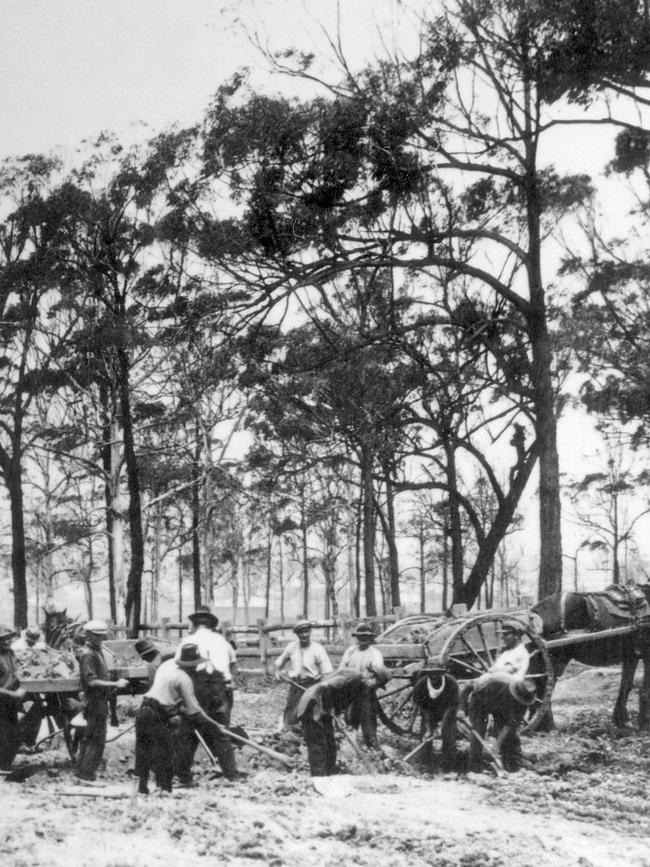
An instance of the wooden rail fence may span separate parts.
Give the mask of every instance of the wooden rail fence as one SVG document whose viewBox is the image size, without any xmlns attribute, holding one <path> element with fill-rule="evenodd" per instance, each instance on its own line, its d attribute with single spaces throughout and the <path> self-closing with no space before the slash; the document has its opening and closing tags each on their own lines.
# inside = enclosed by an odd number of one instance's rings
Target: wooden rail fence
<svg viewBox="0 0 650 867">
<path fill-rule="evenodd" d="M 221 621 L 220 626 L 224 633 L 234 637 L 247 636 L 246 643 L 238 643 L 236 651 L 240 671 L 251 674 L 273 674 L 275 660 L 282 652 L 287 643 L 294 639 L 293 628 L 296 621 L 286 622 L 269 622 L 265 619 L 260 619 L 253 625 L 234 625 L 227 621 Z M 352 641 L 352 633 L 360 619 L 309 620 L 317 638 L 323 645 L 334 664 L 338 663 L 345 649 Z M 170 641 L 180 640 L 191 624 L 175 622 L 168 618 L 161 618 L 160 622 L 141 624 L 139 632 L 143 635 L 150 635 Z M 395 608 L 394 613 L 361 619 L 365 622 L 369 622 L 380 631 L 405 616 L 405 609 Z M 117 636 L 124 635 L 127 627 L 110 624 L 110 629 Z M 277 633 L 283 633 L 279 640 L 275 637 Z"/>
</svg>

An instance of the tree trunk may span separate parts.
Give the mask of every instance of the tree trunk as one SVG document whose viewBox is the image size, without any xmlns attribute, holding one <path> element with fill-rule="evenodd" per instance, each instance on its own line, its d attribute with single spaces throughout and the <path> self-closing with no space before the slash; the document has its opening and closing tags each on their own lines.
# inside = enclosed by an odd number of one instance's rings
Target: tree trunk
<svg viewBox="0 0 650 867">
<path fill-rule="evenodd" d="M 162 501 L 159 500 L 155 505 L 154 524 L 154 533 L 153 546 L 151 558 L 151 590 L 150 613 L 151 622 L 158 622 L 158 591 L 160 578 L 161 558 L 161 537 L 162 515 Z"/>
<path fill-rule="evenodd" d="M 425 544 L 424 519 L 421 517 L 418 536 L 419 548 L 420 587 L 420 612 L 424 613 L 426 609 L 426 585 L 425 562 Z"/>
<path fill-rule="evenodd" d="M 511 522 L 520 499 L 534 466 L 537 452 L 534 445 L 513 477 L 508 493 L 500 504 L 495 514 L 491 527 L 480 545 L 478 554 L 464 588 L 464 596 L 456 601 L 465 602 L 469 610 L 475 602 L 488 575 L 498 549 Z"/>
<path fill-rule="evenodd" d="M 303 586 L 303 597 L 302 614 L 303 618 L 307 619 L 309 615 L 309 599 L 310 595 L 309 580 L 308 545 L 306 518 L 306 507 L 304 495 L 304 490 L 301 490 L 301 536 L 302 558 Z"/>
<path fill-rule="evenodd" d="M 464 601 L 464 584 L 463 539 L 459 500 L 457 494 L 457 473 L 455 459 L 455 452 L 453 446 L 445 446 L 447 461 L 446 471 L 449 496 L 449 526 L 451 541 L 451 557 L 453 596 L 452 603 L 460 603 Z"/>
<path fill-rule="evenodd" d="M 267 550 L 266 575 L 265 600 L 265 618 L 269 618 L 270 606 L 270 602 L 272 579 L 272 570 L 273 524 L 272 497 L 269 497 L 268 510 Z"/>
<path fill-rule="evenodd" d="M 365 605 L 365 612 L 367 617 L 373 617 L 377 616 L 375 585 L 375 536 L 376 532 L 374 494 L 372 472 L 372 453 L 365 447 L 362 451 L 361 469 L 363 494 L 363 538 Z"/>
<path fill-rule="evenodd" d="M 539 452 L 539 486 L 540 554 L 538 589 L 539 599 L 562 589 L 562 557 L 560 484 L 555 397 L 552 377 L 553 359 L 551 340 L 548 329 L 545 292 L 543 284 L 541 266 L 541 204 L 536 167 L 537 147 L 535 136 L 527 128 L 526 151 L 526 171 L 524 181 L 528 235 L 528 280 L 530 299 L 530 312 L 528 318 L 528 328 L 531 345 L 535 414 L 536 441 Z M 528 109 L 531 103 L 531 94 L 528 87 L 525 96 Z M 527 124 L 532 113 L 527 109 Z"/>
<path fill-rule="evenodd" d="M 280 621 L 284 622 L 285 615 L 284 611 L 285 605 L 284 574 L 284 555 L 282 543 L 282 537 L 281 534 L 278 538 L 278 550 L 279 572 L 279 595 L 280 617 Z"/>
<path fill-rule="evenodd" d="M 193 588 L 194 607 L 195 611 L 202 603 L 201 559 L 199 530 L 200 524 L 200 460 L 202 445 L 197 421 L 195 428 L 196 441 L 192 464 L 194 483 L 192 488 L 191 511 L 192 564 L 193 570 Z"/>
<path fill-rule="evenodd" d="M 110 618 L 116 625 L 118 622 L 118 611 L 116 591 L 115 558 L 113 539 L 114 510 L 113 493 L 113 450 L 112 421 L 114 414 L 110 412 L 109 391 L 107 386 L 102 383 L 99 389 L 99 397 L 101 408 L 102 426 L 101 424 L 102 435 L 101 458 L 104 476 L 105 523 L 106 527 L 108 563 L 108 589 Z"/>
<path fill-rule="evenodd" d="M 129 375 L 129 364 L 127 354 L 124 348 L 119 348 L 118 353 L 120 369 L 120 403 L 122 428 L 124 440 L 124 450 L 129 496 L 129 522 L 131 554 L 127 585 L 125 612 L 128 638 L 137 638 L 141 619 L 142 589 L 142 578 L 144 566 L 144 547 L 140 493 L 139 471 L 134 440 Z"/>
<path fill-rule="evenodd" d="M 12 548 L 11 560 L 13 580 L 14 612 L 14 627 L 22 629 L 28 625 L 28 601 L 27 592 L 24 517 L 22 478 L 22 466 L 20 444 L 14 441 L 9 474 L 7 484 L 10 502 Z"/>
<path fill-rule="evenodd" d="M 109 442 L 109 447 L 111 451 L 110 462 L 110 493 L 109 497 L 110 511 L 107 517 L 107 530 L 110 522 L 110 532 L 109 547 L 113 563 L 113 588 L 117 595 L 116 604 L 116 618 L 121 610 L 122 606 L 117 604 L 117 600 L 124 604 L 126 599 L 125 576 L 124 535 L 124 517 L 121 493 L 121 471 L 122 457 L 120 444 L 119 421 L 114 417 L 111 424 L 111 432 Z"/>
<path fill-rule="evenodd" d="M 401 607 L 400 590 L 400 575 L 398 551 L 396 541 L 395 498 L 390 474 L 391 468 L 387 461 L 384 468 L 386 491 L 386 519 L 385 535 L 388 549 L 391 608 Z"/>
</svg>

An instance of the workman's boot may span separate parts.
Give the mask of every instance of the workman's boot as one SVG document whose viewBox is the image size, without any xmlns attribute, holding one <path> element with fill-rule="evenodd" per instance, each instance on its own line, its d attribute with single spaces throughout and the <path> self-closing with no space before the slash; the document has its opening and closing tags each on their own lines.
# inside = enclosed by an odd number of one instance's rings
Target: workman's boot
<svg viewBox="0 0 650 867">
<path fill-rule="evenodd" d="M 229 780 L 235 780 L 240 776 L 237 769 L 233 746 L 221 746 L 218 750 L 217 757 L 222 771 L 225 778 Z"/>
</svg>

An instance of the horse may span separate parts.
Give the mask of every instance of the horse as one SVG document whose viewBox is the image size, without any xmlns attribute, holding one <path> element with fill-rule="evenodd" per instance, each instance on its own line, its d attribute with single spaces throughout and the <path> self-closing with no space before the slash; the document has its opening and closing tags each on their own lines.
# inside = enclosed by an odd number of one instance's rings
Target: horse
<svg viewBox="0 0 650 867">
<path fill-rule="evenodd" d="M 567 631 L 597 629 L 593 637 L 586 641 L 548 647 L 556 678 L 560 676 L 571 659 L 590 666 L 607 666 L 622 663 L 620 685 L 613 713 L 613 723 L 620 728 L 628 723 L 627 702 L 639 661 L 643 662 L 644 671 L 639 696 L 639 729 L 650 731 L 650 620 L 645 628 L 631 610 L 636 606 L 637 613 L 643 608 L 647 615 L 650 601 L 650 585 L 641 585 L 637 588 L 624 588 L 617 586 L 602 593 L 595 594 L 572 592 L 553 594 L 539 601 L 531 610 L 541 617 L 543 625 L 542 635 L 548 641 L 562 637 Z M 612 620 L 605 616 L 599 623 L 598 607 L 604 600 L 608 605 L 624 603 Z M 616 625 L 630 625 L 639 624 L 636 630 L 628 634 L 607 635 L 607 630 Z M 608 595 L 616 591 L 617 602 L 612 603 Z"/>
<path fill-rule="evenodd" d="M 57 650 L 63 650 L 74 651 L 77 638 L 82 627 L 79 617 L 72 618 L 67 615 L 67 609 L 58 609 L 53 602 L 49 601 L 43 608 L 45 620 L 42 626 L 46 644 Z M 120 724 L 117 715 L 117 700 L 115 695 L 111 693 L 107 696 L 110 714 L 110 725 L 115 728 Z M 110 659 L 104 654 L 108 664 Z"/>
</svg>

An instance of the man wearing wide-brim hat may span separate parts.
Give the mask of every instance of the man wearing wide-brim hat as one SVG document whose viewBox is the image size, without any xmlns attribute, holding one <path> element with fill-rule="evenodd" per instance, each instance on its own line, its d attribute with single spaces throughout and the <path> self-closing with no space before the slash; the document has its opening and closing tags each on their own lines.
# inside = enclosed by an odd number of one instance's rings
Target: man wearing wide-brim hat
<svg viewBox="0 0 650 867">
<path fill-rule="evenodd" d="M 146 637 L 136 640 L 134 647 L 139 656 L 147 664 L 148 673 L 149 687 L 151 687 L 156 672 L 161 663 L 175 656 L 175 649 L 173 645 L 169 645 L 169 649 L 161 650 L 148 635 Z"/>
<path fill-rule="evenodd" d="M 145 695 L 136 717 L 136 773 L 139 782 L 138 791 L 142 794 L 148 794 L 148 781 L 150 770 L 154 771 L 156 782 L 162 791 L 171 791 L 176 756 L 174 750 L 174 727 L 190 726 L 199 728 L 205 734 L 212 732 L 211 746 L 215 751 L 225 777 L 232 780 L 238 777 L 232 745 L 224 730 L 202 708 L 195 693 L 192 676 L 199 668 L 212 665 L 200 655 L 198 645 L 187 643 L 182 646 L 178 659 L 172 658 L 161 663 L 156 672 L 152 686 Z"/>
<path fill-rule="evenodd" d="M 275 663 L 275 674 L 276 680 L 289 683 L 289 690 L 283 716 L 284 727 L 296 726 L 299 722 L 296 712 L 297 705 L 306 689 L 317 683 L 326 675 L 332 672 L 333 668 L 326 651 L 321 644 L 311 639 L 312 627 L 310 622 L 304 619 L 299 619 L 292 630 L 298 638 L 288 644 Z"/>
<path fill-rule="evenodd" d="M 20 686 L 16 673 L 16 659 L 11 647 L 12 641 L 17 637 L 17 633 L 9 627 L 2 625 L 0 629 L 0 770 L 9 770 L 19 748 L 21 740 L 18 717 L 19 707 L 26 697 L 26 693 Z"/>
<path fill-rule="evenodd" d="M 384 664 L 383 656 L 377 648 L 372 646 L 374 642 L 374 632 L 371 625 L 365 621 L 360 621 L 353 633 L 358 643 L 347 648 L 342 656 L 339 669 L 349 669 L 362 675 L 362 684 L 355 700 L 347 707 L 345 716 L 347 724 L 355 728 L 360 728 L 366 746 L 378 750 L 377 728 L 376 689 L 385 685 L 391 676 Z"/>
<path fill-rule="evenodd" d="M 179 659 L 180 649 L 184 644 L 196 644 L 202 657 L 209 660 L 214 668 L 223 677 L 227 701 L 226 714 L 226 721 L 229 725 L 232 712 L 237 659 L 235 650 L 222 634 L 218 633 L 219 618 L 205 605 L 200 605 L 188 618 L 192 624 L 193 629 L 191 634 L 182 639 L 175 658 Z"/>
<path fill-rule="evenodd" d="M 128 688 L 128 681 L 122 678 L 111 682 L 105 659 L 101 647 L 108 634 L 106 622 L 99 620 L 90 620 L 83 626 L 87 642 L 78 657 L 81 684 L 84 694 L 84 715 L 86 723 L 77 761 L 76 774 L 77 778 L 86 782 L 93 782 L 104 753 L 108 715 L 108 694 Z"/>
<path fill-rule="evenodd" d="M 518 732 L 527 711 L 536 701 L 536 688 L 532 681 L 519 678 L 505 672 L 495 672 L 484 675 L 478 679 L 469 699 L 468 715 L 470 723 L 481 739 L 485 739 L 489 717 L 493 718 L 498 747 L 503 766 L 506 771 L 514 771 L 519 770 L 523 762 L 520 739 Z M 470 742 L 469 765 L 471 770 L 479 770 L 483 752 L 483 747 L 478 737 L 472 737 Z"/>
</svg>

